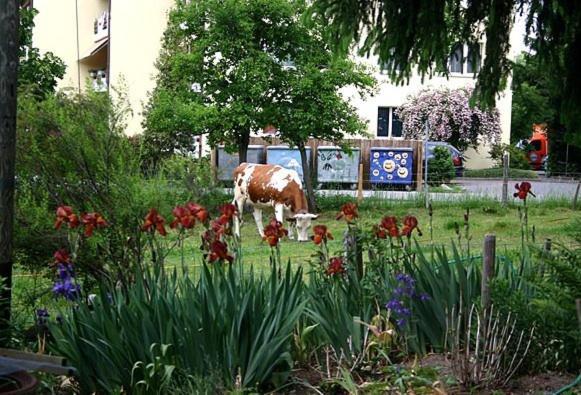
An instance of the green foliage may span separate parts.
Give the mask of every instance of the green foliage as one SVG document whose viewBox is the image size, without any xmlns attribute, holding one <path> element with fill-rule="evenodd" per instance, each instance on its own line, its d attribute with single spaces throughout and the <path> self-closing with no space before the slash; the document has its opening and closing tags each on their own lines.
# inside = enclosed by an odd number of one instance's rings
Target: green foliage
<svg viewBox="0 0 581 395">
<path fill-rule="evenodd" d="M 158 64 L 159 74 L 157 85 L 146 111 L 145 142 L 149 149 L 157 157 L 173 152 L 174 148 L 187 149 L 196 134 L 207 133 L 212 147 L 221 142 L 231 151 L 239 147 L 246 149 L 251 131 L 260 130 L 271 121 L 274 107 L 274 94 L 284 79 L 285 74 L 280 60 L 287 59 L 296 47 L 294 36 L 297 14 L 297 3 L 285 0 L 264 0 L 248 2 L 232 1 L 203 0 L 194 2 L 178 2 L 170 14 L 168 27 L 164 35 L 163 47 Z M 193 83 L 198 87 L 200 91 L 192 90 Z"/>
<path fill-rule="evenodd" d="M 503 155 L 505 151 L 509 153 L 509 166 L 511 169 L 530 170 L 530 164 L 524 150 L 520 149 L 513 145 L 507 144 L 498 144 L 494 145 L 490 151 L 490 156 L 495 162 L 496 166 L 503 168 Z"/>
<path fill-rule="evenodd" d="M 186 274 L 179 276 L 175 273 L 169 276 L 147 273 L 136 273 L 136 283 L 130 287 L 125 295 L 111 287 L 103 286 L 93 308 L 83 305 L 67 310 L 63 323 L 51 325 L 51 332 L 55 338 L 54 351 L 67 358 L 79 371 L 78 379 L 84 392 L 100 391 L 109 393 L 120 388 L 132 388 L 132 380 L 136 383 L 143 380 L 148 393 L 163 390 L 174 375 L 215 378 L 214 388 L 266 389 L 279 386 L 285 381 L 292 366 L 290 350 L 292 332 L 304 308 L 301 270 L 291 273 L 290 265 L 280 274 L 275 266 L 268 277 L 255 277 L 251 271 L 244 274 L 243 266 L 203 266 L 198 280 Z"/>
<path fill-rule="evenodd" d="M 38 11 L 33 8 L 20 7 L 19 56 L 20 60 L 18 72 L 18 87 L 27 89 L 39 98 L 43 98 L 54 92 L 57 82 L 56 80 L 63 78 L 66 68 L 65 63 L 51 52 L 47 52 L 41 55 L 39 49 L 32 46 L 32 37 L 34 25 L 34 18 Z"/>
<path fill-rule="evenodd" d="M 534 56 L 526 54 L 522 54 L 517 59 L 513 67 L 513 76 L 512 87 L 513 91 L 511 121 L 511 141 L 514 142 L 523 139 L 529 139 L 532 135 L 532 125 L 542 123 L 550 123 L 554 121 L 558 110 L 555 106 L 556 104 L 555 99 L 552 95 L 551 75 L 547 75 L 542 69 Z"/>
<path fill-rule="evenodd" d="M 576 30 L 581 13 L 581 5 L 576 2 L 560 3 L 516 0 L 501 2 L 473 1 L 467 4 L 452 0 L 435 2 L 427 0 L 402 4 L 398 1 L 315 0 L 312 7 L 312 14 L 323 17 L 330 26 L 328 34 L 335 44 L 338 52 L 347 54 L 354 44 L 359 46 L 360 53 L 378 55 L 381 62 L 387 65 L 387 71 L 391 79 L 397 83 L 409 82 L 413 73 L 419 73 L 422 79 L 438 72 L 447 74 L 447 60 L 458 41 L 472 45 L 482 40 L 482 35 L 486 36 L 483 65 L 477 73 L 477 82 L 473 97 L 484 107 L 493 107 L 498 93 L 505 88 L 511 65 L 509 58 L 510 37 L 509 33 L 515 10 L 526 14 L 527 33 L 532 33 L 525 39 L 537 54 L 540 68 L 546 76 L 554 76 L 553 80 L 558 88 L 560 119 L 572 133 L 581 122 L 578 109 L 581 105 L 581 80 L 578 73 L 581 63 L 580 41 Z"/>
<path fill-rule="evenodd" d="M 450 311 L 462 309 L 467 310 L 469 305 L 479 298 L 481 281 L 480 270 L 477 258 L 468 257 L 464 258 L 453 244 L 452 246 L 453 260 L 449 258 L 445 250 L 435 248 L 430 259 L 418 248 L 417 262 L 409 262 L 406 266 L 406 270 L 415 280 L 417 293 L 429 295 L 428 300 L 412 299 L 413 305 L 412 310 L 414 315 L 409 329 L 408 338 L 409 346 L 412 351 L 422 354 L 426 353 L 429 349 L 444 350 L 447 330 L 446 321 Z"/>
<path fill-rule="evenodd" d="M 430 185 L 434 185 L 436 186 L 451 181 L 455 176 L 455 168 L 450 153 L 446 147 L 435 147 L 434 152 L 434 157 L 428 161 L 428 181 Z"/>
</svg>

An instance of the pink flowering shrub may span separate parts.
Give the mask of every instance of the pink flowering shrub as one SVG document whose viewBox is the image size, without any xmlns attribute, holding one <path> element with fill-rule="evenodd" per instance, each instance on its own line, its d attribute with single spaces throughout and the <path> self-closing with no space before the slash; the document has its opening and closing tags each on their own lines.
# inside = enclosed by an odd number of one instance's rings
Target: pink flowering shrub
<svg viewBox="0 0 581 395">
<path fill-rule="evenodd" d="M 405 138 L 414 139 L 424 139 L 426 120 L 429 126 L 429 139 L 435 141 L 447 141 L 461 150 L 478 146 L 480 142 L 484 142 L 493 144 L 498 142 L 500 137 L 500 128 L 499 115 L 497 109 L 485 110 L 478 107 L 471 107 L 469 102 L 473 90 L 466 87 L 454 90 L 446 89 L 437 89 L 423 90 L 414 96 L 408 98 L 408 100 L 397 112 L 403 123 L 403 133 Z"/>
</svg>

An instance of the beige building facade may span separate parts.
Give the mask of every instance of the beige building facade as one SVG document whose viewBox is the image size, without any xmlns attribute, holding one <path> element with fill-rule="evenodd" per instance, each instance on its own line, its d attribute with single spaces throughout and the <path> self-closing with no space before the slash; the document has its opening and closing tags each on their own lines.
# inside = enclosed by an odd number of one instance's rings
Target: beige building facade
<svg viewBox="0 0 581 395">
<path fill-rule="evenodd" d="M 58 85 L 59 89 L 73 89 L 80 92 L 90 89 L 113 92 L 114 88 L 125 92 L 131 111 L 128 119 L 126 134 L 131 135 L 141 132 L 142 113 L 149 93 L 155 86 L 155 62 L 160 52 L 162 36 L 167 24 L 168 13 L 175 0 L 34 0 L 32 4 L 39 12 L 35 19 L 33 38 L 34 45 L 42 52 L 51 51 L 62 59 L 67 66 L 66 74 Z"/>
<path fill-rule="evenodd" d="M 34 0 L 33 5 L 39 12 L 35 20 L 34 45 L 42 51 L 51 51 L 67 64 L 66 76 L 59 83 L 59 88 L 69 88 L 82 91 L 88 88 L 113 92 L 118 88 L 126 93 L 131 110 L 126 132 L 129 136 L 142 132 L 142 113 L 150 92 L 154 89 L 156 72 L 155 63 L 160 51 L 162 36 L 167 24 L 168 13 L 176 0 Z M 376 58 L 359 59 L 375 69 L 379 87 L 378 94 L 363 101 L 358 98 L 348 88 L 343 93 L 351 98 L 361 117 L 368 122 L 368 135 L 380 138 L 401 138 L 394 110 L 406 102 L 407 98 L 423 89 L 446 87 L 450 89 L 475 85 L 474 72 L 479 65 L 468 62 L 468 48 L 461 45 L 458 49 L 464 60 L 450 65 L 453 71 L 448 78 L 438 76 L 422 81 L 419 76 L 413 76 L 407 85 L 395 86 L 382 74 Z M 509 143 L 510 137 L 512 91 L 508 88 L 498 96 L 497 105 L 500 115 L 502 142 Z M 465 153 L 468 160 L 466 166 L 470 168 L 486 168 L 492 165 L 486 146 L 481 146 L 478 151 L 470 150 Z M 512 40 L 520 39 L 513 34 Z"/>
</svg>

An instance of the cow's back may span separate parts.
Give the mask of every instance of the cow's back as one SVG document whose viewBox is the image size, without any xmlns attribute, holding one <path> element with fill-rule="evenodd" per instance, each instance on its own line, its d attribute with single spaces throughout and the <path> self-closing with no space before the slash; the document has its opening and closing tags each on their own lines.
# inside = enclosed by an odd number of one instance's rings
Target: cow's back
<svg viewBox="0 0 581 395">
<path fill-rule="evenodd" d="M 277 203 L 281 203 L 293 210 L 298 206 L 302 209 L 304 198 L 304 193 L 302 189 L 302 184 L 296 171 L 286 169 L 278 165 L 268 165 L 242 163 L 233 172 L 234 180 L 235 195 L 249 199 L 252 204 L 259 205 L 273 205 Z"/>
</svg>

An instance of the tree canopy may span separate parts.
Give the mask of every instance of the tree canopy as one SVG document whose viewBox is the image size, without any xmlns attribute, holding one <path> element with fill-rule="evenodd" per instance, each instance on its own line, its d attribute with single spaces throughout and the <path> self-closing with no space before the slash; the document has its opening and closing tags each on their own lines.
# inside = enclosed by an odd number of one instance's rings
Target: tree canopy
<svg viewBox="0 0 581 395">
<path fill-rule="evenodd" d="M 464 42 L 470 45 L 486 39 L 484 62 L 478 74 L 473 98 L 484 107 L 493 107 L 497 95 L 505 86 L 512 66 L 508 58 L 510 29 L 516 12 L 526 13 L 528 43 L 538 55 L 544 73 L 559 73 L 562 81 L 560 121 L 570 129 L 575 131 L 581 120 L 581 64 L 581 2 L 552 0 L 543 1 L 531 0 L 414 0 L 407 1 L 389 0 L 314 0 L 312 14 L 322 16 L 330 25 L 329 36 L 337 43 L 336 51 L 346 53 L 356 44 L 361 54 L 376 54 L 388 67 L 387 72 L 395 83 L 405 83 L 415 71 L 423 77 L 430 76 L 437 72 L 447 74 L 447 60 L 457 42 Z"/>
<path fill-rule="evenodd" d="M 275 93 L 286 76 L 282 62 L 294 54 L 295 23 L 298 18 L 296 2 L 287 0 L 259 0 L 253 1 L 223 0 L 200 0 L 193 2 L 178 1 L 170 14 L 168 27 L 164 35 L 163 48 L 158 64 L 159 73 L 158 82 L 146 112 L 146 140 L 153 141 L 155 147 L 160 142 L 167 142 L 161 147 L 166 153 L 193 143 L 193 135 L 208 133 L 210 145 L 223 143 L 228 150 L 240 149 L 240 157 L 244 160 L 251 131 L 260 130 L 272 121 Z"/>
</svg>

